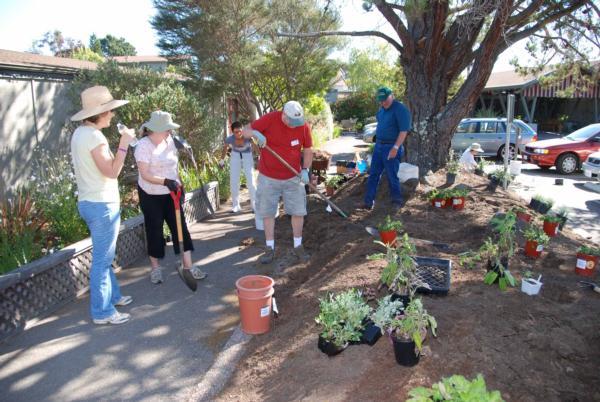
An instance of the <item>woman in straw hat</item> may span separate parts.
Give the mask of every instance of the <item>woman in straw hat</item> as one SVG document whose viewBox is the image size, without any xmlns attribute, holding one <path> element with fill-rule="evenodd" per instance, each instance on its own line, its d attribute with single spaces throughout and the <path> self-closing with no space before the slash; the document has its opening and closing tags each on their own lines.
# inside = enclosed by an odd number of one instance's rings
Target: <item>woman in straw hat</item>
<svg viewBox="0 0 600 402">
<path fill-rule="evenodd" d="M 178 172 L 178 157 L 176 145 L 170 131 L 181 127 L 173 122 L 170 114 L 162 111 L 156 111 L 151 114 L 151 119 L 141 126 L 143 138 L 137 144 L 134 155 L 137 162 L 139 174 L 138 183 L 138 189 L 140 204 L 144 216 L 148 253 L 152 269 L 150 279 L 152 283 L 158 284 L 163 282 L 162 269 L 158 261 L 165 257 L 165 245 L 163 233 L 163 223 L 166 221 L 172 235 L 175 254 L 180 254 L 180 242 L 177 231 L 174 202 L 169 193 L 183 190 Z M 203 279 L 207 276 L 197 265 L 192 265 L 192 259 L 191 252 L 195 249 L 184 218 L 181 220 L 184 250 L 178 270 L 183 281 L 191 290 L 195 291 L 197 287 L 196 280 Z M 183 193 L 180 202 L 181 210 L 183 198 Z"/>
<path fill-rule="evenodd" d="M 484 153 L 484 151 L 481 147 L 479 143 L 472 143 L 463 153 L 459 161 L 461 168 L 467 171 L 473 171 L 477 167 L 477 163 L 474 156 L 480 153 Z"/>
<path fill-rule="evenodd" d="M 116 306 L 124 306 L 132 302 L 132 297 L 122 295 L 112 267 L 120 223 L 120 201 L 117 178 L 122 169 L 129 145 L 134 138 L 134 130 L 127 129 L 122 131 L 118 148 L 114 154 L 110 151 L 108 142 L 101 129 L 109 127 L 114 114 L 113 110 L 128 103 L 126 100 L 114 100 L 107 88 L 102 86 L 94 86 L 81 92 L 82 110 L 71 117 L 71 121 L 82 121 L 81 125 L 74 131 L 71 141 L 71 153 L 78 189 L 78 206 L 79 212 L 90 230 L 93 248 L 90 275 L 90 309 L 94 324 L 120 324 L 129 320 L 130 315 L 116 311 Z"/>
</svg>

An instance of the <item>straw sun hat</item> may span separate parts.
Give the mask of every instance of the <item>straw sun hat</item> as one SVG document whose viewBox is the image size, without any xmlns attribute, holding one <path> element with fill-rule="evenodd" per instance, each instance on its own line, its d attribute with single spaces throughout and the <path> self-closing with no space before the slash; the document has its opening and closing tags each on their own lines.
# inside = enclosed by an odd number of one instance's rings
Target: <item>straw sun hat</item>
<svg viewBox="0 0 600 402">
<path fill-rule="evenodd" d="M 469 148 L 470 151 L 474 151 L 476 152 L 483 153 L 484 151 L 479 143 L 472 143 Z"/>
<path fill-rule="evenodd" d="M 114 100 L 108 89 L 104 86 L 95 86 L 85 89 L 81 94 L 82 110 L 71 117 L 71 121 L 80 121 L 93 116 L 98 115 L 107 111 L 113 110 L 130 102 L 127 100 Z"/>
</svg>

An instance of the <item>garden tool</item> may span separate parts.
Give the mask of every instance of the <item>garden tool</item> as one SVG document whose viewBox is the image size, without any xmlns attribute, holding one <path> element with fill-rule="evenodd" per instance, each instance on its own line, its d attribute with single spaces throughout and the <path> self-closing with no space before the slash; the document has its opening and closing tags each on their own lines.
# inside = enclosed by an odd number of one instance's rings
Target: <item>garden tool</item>
<svg viewBox="0 0 600 402">
<path fill-rule="evenodd" d="M 177 150 L 184 150 L 190 158 L 195 170 L 198 171 L 197 164 L 195 160 L 193 150 L 191 146 L 185 139 L 178 135 L 172 134 L 172 139 L 173 137 Z M 215 212 L 209 199 L 204 187 L 204 184 L 198 175 L 198 179 L 200 183 L 200 190 L 201 194 L 209 209 L 211 215 L 214 215 Z"/>
<path fill-rule="evenodd" d="M 446 251 L 450 251 L 451 249 L 449 245 L 445 243 L 440 242 L 436 242 L 428 240 L 420 239 L 412 237 L 410 237 L 410 239 L 419 243 L 430 245 L 441 250 Z M 373 236 L 377 238 L 381 237 L 380 236 L 379 231 L 374 227 L 370 226 L 366 226 L 365 228 L 368 233 Z"/>
<path fill-rule="evenodd" d="M 183 244 L 182 215 L 180 206 L 181 206 L 180 200 L 182 193 L 181 187 L 178 187 L 177 192 L 171 191 L 170 194 L 173 200 L 174 204 L 176 221 L 177 232 L 177 236 L 179 244 L 180 252 L 184 253 Z M 189 269 L 184 273 L 183 264 L 178 264 L 178 272 L 180 276 L 183 281 L 194 293 L 197 289 L 197 285 L 196 281 L 193 277 Z"/>
<path fill-rule="evenodd" d="M 595 283 L 591 282 L 583 281 L 579 281 L 580 285 L 578 286 L 582 287 L 586 287 L 591 289 L 598 293 L 600 293 L 600 286 Z"/>
<path fill-rule="evenodd" d="M 310 189 L 314 191 L 317 195 L 333 208 L 338 214 L 344 218 L 348 218 L 348 215 L 335 204 L 321 193 L 313 184 L 309 182 L 308 185 Z M 300 178 L 301 174 L 297 171 L 286 161 L 278 154 L 267 145 L 265 144 L 264 148 L 268 151 L 274 156 L 287 168 L 296 175 L 296 177 Z"/>
</svg>

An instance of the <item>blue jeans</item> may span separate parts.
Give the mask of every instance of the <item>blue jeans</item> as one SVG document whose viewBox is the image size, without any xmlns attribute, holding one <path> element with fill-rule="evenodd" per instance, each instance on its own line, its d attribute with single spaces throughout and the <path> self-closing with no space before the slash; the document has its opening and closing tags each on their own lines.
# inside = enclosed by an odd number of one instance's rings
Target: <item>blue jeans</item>
<svg viewBox="0 0 600 402">
<path fill-rule="evenodd" d="M 92 263 L 90 273 L 90 307 L 92 319 L 106 319 L 116 312 L 114 305 L 121 297 L 120 288 L 111 265 L 115 256 L 117 238 L 120 226 L 120 203 L 111 203 L 84 201 L 79 201 L 78 206 L 79 212 L 90 230 L 92 242 Z"/>
<path fill-rule="evenodd" d="M 384 170 L 388 180 L 392 203 L 401 204 L 403 200 L 400 183 L 398 177 L 398 172 L 401 158 L 404 151 L 404 146 L 401 146 L 397 153 L 396 158 L 388 160 L 388 155 L 394 144 L 388 144 L 376 143 L 372 157 L 367 184 L 367 190 L 364 201 L 367 206 L 373 206 L 380 178 Z"/>
</svg>

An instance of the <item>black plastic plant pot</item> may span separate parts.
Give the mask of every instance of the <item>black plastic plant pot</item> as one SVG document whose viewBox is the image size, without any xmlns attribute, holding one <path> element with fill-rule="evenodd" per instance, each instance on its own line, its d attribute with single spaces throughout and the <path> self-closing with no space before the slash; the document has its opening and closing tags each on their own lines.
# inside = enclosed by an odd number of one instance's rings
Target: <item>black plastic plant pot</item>
<svg viewBox="0 0 600 402">
<path fill-rule="evenodd" d="M 537 210 L 542 214 L 545 214 L 551 209 L 552 205 L 548 203 L 540 202 Z"/>
<path fill-rule="evenodd" d="M 372 322 L 373 321 L 368 320 L 362 332 L 361 337 L 361 342 L 370 346 L 373 346 L 381 336 L 381 329 Z"/>
<path fill-rule="evenodd" d="M 390 336 L 393 342 L 394 352 L 396 360 L 399 365 L 404 366 L 410 367 L 414 366 L 419 362 L 420 356 L 418 353 L 415 342 L 413 341 L 404 341 L 399 339 L 394 336 Z"/>
<path fill-rule="evenodd" d="M 318 347 L 322 352 L 331 357 L 336 355 L 340 353 L 347 348 L 348 344 L 341 346 L 337 346 L 332 342 L 330 342 L 326 340 L 320 335 L 319 336 L 318 343 Z"/>
<path fill-rule="evenodd" d="M 479 176 L 484 176 L 484 170 L 482 169 L 476 168 L 474 171 L 475 174 Z"/>
<path fill-rule="evenodd" d="M 395 293 L 394 292 L 391 296 L 390 300 L 392 301 L 401 300 L 405 308 L 410 302 L 410 296 L 408 295 L 403 295 Z"/>
<path fill-rule="evenodd" d="M 457 174 L 451 173 L 447 173 L 446 178 L 446 184 L 447 184 L 451 185 L 455 183 L 456 175 Z"/>
<path fill-rule="evenodd" d="M 567 217 L 561 216 L 560 217 L 561 221 L 559 223 L 559 230 L 563 230 L 564 227 L 567 221 Z"/>
<path fill-rule="evenodd" d="M 529 206 L 532 210 L 537 211 L 538 211 L 539 206 L 540 202 L 536 199 L 534 199 L 532 198 L 529 204 Z"/>
<path fill-rule="evenodd" d="M 503 271 L 501 274 L 500 268 L 498 265 L 494 264 L 488 259 L 487 264 L 487 271 L 493 271 L 497 273 L 498 273 L 498 275 L 496 279 L 493 283 L 494 284 L 498 283 L 501 277 L 504 277 Z M 505 270 L 509 270 L 508 260 L 506 257 L 502 257 L 501 260 L 502 265 L 503 265 Z"/>
<path fill-rule="evenodd" d="M 487 187 L 488 191 L 492 192 L 492 193 L 496 192 L 499 182 L 498 180 L 494 178 L 495 179 L 491 179 Z"/>
</svg>

